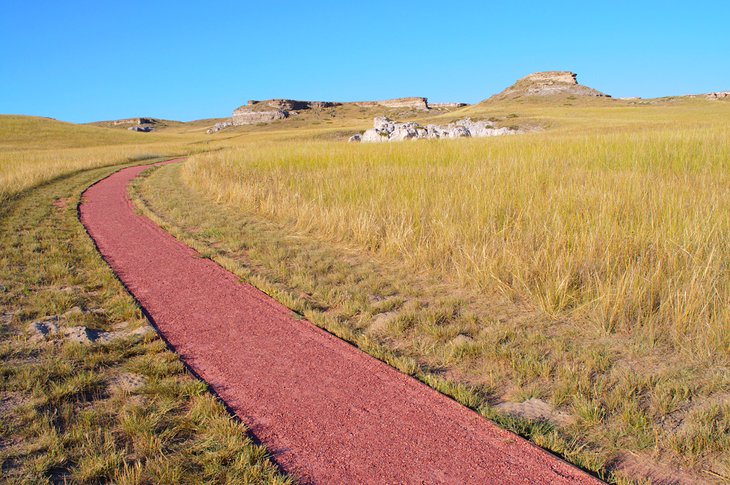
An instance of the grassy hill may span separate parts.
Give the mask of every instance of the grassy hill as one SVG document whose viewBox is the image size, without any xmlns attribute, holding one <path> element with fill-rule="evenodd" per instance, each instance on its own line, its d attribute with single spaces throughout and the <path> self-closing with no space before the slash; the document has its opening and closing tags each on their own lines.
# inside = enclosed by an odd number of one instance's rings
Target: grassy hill
<svg viewBox="0 0 730 485">
<path fill-rule="evenodd" d="M 119 130 L 111 130 L 101 127 L 69 123 L 47 118 L 17 115 L 0 115 L 0 151 L 69 148 L 78 148 L 107 145 L 132 144 L 141 143 L 140 134 Z"/>
<path fill-rule="evenodd" d="M 16 115 L 0 115 L 0 202 L 22 191 L 53 178 L 80 170 L 134 160 L 170 155 L 189 153 L 205 149 L 205 132 L 197 127 L 189 134 L 172 131 L 165 133 L 139 133 L 97 126 L 75 124 L 39 117 Z"/>
</svg>

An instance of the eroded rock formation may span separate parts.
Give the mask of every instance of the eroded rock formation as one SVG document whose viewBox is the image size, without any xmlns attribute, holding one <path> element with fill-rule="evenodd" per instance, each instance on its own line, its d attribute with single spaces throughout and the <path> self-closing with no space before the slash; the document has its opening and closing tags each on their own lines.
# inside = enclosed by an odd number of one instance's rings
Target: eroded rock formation
<svg viewBox="0 0 730 485">
<path fill-rule="evenodd" d="M 407 97 L 383 100 L 351 102 L 346 103 L 323 101 L 304 101 L 288 99 L 250 100 L 246 104 L 235 109 L 230 120 L 216 124 L 206 131 L 210 134 L 215 133 L 231 126 L 248 125 L 271 122 L 287 118 L 291 115 L 298 114 L 308 110 L 314 111 L 346 105 L 368 108 L 385 108 L 426 111 L 430 108 L 426 97 Z M 445 110 L 467 106 L 463 103 L 439 103 L 433 106 L 441 110 Z"/>
<path fill-rule="evenodd" d="M 429 108 L 427 98 L 423 97 L 407 97 L 403 98 L 397 98 L 385 100 L 373 101 L 365 101 L 353 102 L 352 104 L 362 107 L 377 107 L 398 108 L 402 108 L 418 110 L 428 110 Z"/>
<path fill-rule="evenodd" d="M 158 120 L 151 118 L 147 118 L 141 117 L 139 118 L 135 118 L 116 120 L 110 122 L 112 126 L 127 125 L 136 125 L 155 124 Z"/>
<path fill-rule="evenodd" d="M 296 112 L 306 110 L 316 110 L 338 106 L 342 103 L 319 101 L 303 101 L 288 99 L 272 99 L 263 101 L 249 100 L 247 104 L 238 108 L 233 112 L 231 121 L 232 125 L 246 125 L 262 123 L 266 123 L 277 120 L 287 118 L 291 112 Z"/>
<path fill-rule="evenodd" d="M 521 97 L 538 96 L 568 95 L 577 96 L 610 97 L 610 96 L 587 86 L 582 85 L 577 82 L 577 74 L 567 71 L 546 71 L 531 74 L 520 79 L 514 84 L 490 99 L 500 100 L 503 99 L 513 99 Z"/>
<path fill-rule="evenodd" d="M 212 127 L 207 130 L 207 134 L 212 134 L 222 130 L 231 126 L 233 126 L 233 122 L 231 121 L 226 121 L 224 122 L 219 122 L 213 125 L 213 127 Z"/>
<path fill-rule="evenodd" d="M 446 103 L 429 103 L 429 108 L 434 109 L 451 109 L 464 107 L 468 105 L 467 103 L 455 102 L 448 102 Z"/>
<path fill-rule="evenodd" d="M 288 117 L 288 112 L 279 109 L 264 111 L 256 111 L 239 108 L 233 111 L 231 125 L 247 125 L 261 123 L 267 123 L 276 120 Z"/>
<path fill-rule="evenodd" d="M 473 121 L 468 118 L 444 125 L 435 125 L 431 124 L 424 126 L 414 122 L 398 123 L 386 117 L 375 117 L 373 128 L 364 132 L 358 139 L 356 134 L 350 138 L 351 142 L 361 141 L 365 143 L 379 142 L 400 141 L 412 139 L 428 139 L 497 136 L 515 134 L 517 130 L 506 128 L 497 128 L 491 121 Z"/>
</svg>

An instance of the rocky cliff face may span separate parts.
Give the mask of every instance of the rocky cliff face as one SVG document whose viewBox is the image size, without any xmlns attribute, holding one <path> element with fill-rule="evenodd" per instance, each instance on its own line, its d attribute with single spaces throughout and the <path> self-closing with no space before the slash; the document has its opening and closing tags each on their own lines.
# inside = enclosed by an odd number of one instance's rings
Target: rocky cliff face
<svg viewBox="0 0 730 485">
<path fill-rule="evenodd" d="M 275 120 L 287 118 L 289 112 L 277 109 L 265 111 L 256 111 L 244 109 L 244 107 L 234 110 L 231 120 L 233 125 L 247 125 L 261 123 L 267 123 Z"/>
<path fill-rule="evenodd" d="M 280 119 L 287 118 L 291 112 L 296 112 L 310 109 L 315 110 L 338 106 L 342 103 L 321 101 L 303 101 L 288 99 L 273 99 L 263 101 L 249 100 L 247 105 L 242 106 L 233 111 L 232 117 L 231 121 L 233 125 L 247 125 L 261 123 L 266 123 Z"/>
<path fill-rule="evenodd" d="M 611 97 L 592 88 L 577 83 L 577 74 L 566 71 L 548 71 L 542 72 L 534 73 L 520 79 L 513 85 L 509 87 L 500 93 L 490 98 L 495 100 L 514 99 L 522 97 L 539 96 L 569 95 L 576 96 Z"/>
<path fill-rule="evenodd" d="M 319 109 L 333 107 L 341 105 L 342 104 L 337 102 L 317 101 L 304 101 L 288 99 L 273 99 L 263 101 L 249 100 L 247 105 L 237 109 L 242 110 L 267 110 L 267 108 L 284 111 L 297 111 L 309 109 Z"/>
</svg>

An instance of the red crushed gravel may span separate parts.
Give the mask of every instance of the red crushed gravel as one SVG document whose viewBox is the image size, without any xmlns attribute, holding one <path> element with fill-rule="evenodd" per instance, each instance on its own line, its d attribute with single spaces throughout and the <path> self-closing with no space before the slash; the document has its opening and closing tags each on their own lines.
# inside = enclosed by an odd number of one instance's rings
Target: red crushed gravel
<svg viewBox="0 0 730 485">
<path fill-rule="evenodd" d="M 84 194 L 80 208 L 81 220 L 107 262 L 154 320 L 159 330 L 187 364 L 217 392 L 269 451 L 283 470 L 305 483 L 599 483 L 596 479 L 511 433 L 501 429 L 465 407 L 303 320 L 299 320 L 285 307 L 173 238 L 145 217 L 136 214 L 127 194 L 127 183 L 148 167 L 128 167 L 91 186 Z"/>
</svg>

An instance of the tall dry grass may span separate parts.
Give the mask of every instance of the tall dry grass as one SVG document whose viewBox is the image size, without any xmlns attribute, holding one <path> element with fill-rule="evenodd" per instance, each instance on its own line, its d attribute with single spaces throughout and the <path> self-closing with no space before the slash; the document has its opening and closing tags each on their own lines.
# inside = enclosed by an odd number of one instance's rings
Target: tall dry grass
<svg viewBox="0 0 730 485">
<path fill-rule="evenodd" d="M 730 153 L 730 126 L 725 124 L 697 127 L 680 123 L 636 130 L 611 130 L 610 134 L 556 132 L 501 138 L 372 145 L 314 142 L 248 144 L 222 153 L 196 155 L 186 165 L 182 176 L 191 187 L 231 204 L 293 225 L 295 229 L 350 244 L 485 291 L 500 291 L 529 300 L 552 316 L 570 316 L 603 332 L 627 335 L 642 348 L 668 347 L 696 358 L 726 357 L 730 343 Z"/>
<path fill-rule="evenodd" d="M 151 157 L 174 153 L 180 147 L 173 145 L 151 146 L 123 145 L 97 147 L 11 151 L 0 152 L 0 204 L 17 193 L 59 176 L 80 170 Z"/>
<path fill-rule="evenodd" d="M 145 159 L 193 152 L 208 149 L 207 145 L 199 143 L 201 136 L 172 133 L 133 133 L 126 130 L 112 129 L 67 123 L 47 118 L 13 115 L 0 115 L 0 203 L 24 190 L 62 175 L 82 170 L 113 164 Z"/>
</svg>

